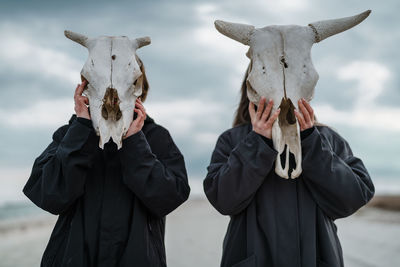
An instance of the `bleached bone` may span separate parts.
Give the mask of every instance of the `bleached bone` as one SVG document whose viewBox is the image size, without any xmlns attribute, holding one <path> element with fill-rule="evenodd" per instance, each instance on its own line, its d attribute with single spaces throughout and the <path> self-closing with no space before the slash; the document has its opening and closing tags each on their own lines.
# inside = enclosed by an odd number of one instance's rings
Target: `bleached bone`
<svg viewBox="0 0 400 267">
<path fill-rule="evenodd" d="M 360 23 L 372 12 L 368 10 L 360 14 L 350 17 L 311 23 L 307 26 L 289 25 L 273 25 L 262 28 L 256 28 L 251 25 L 232 23 L 219 20 L 215 20 L 215 26 L 218 31 L 230 38 L 249 46 L 247 55 L 250 59 L 247 82 L 247 94 L 250 101 L 257 105 L 261 96 L 274 100 L 273 112 L 280 107 L 281 112 L 272 129 L 272 136 L 274 147 L 279 153 L 275 165 L 275 173 L 284 178 L 289 178 L 289 157 L 290 153 L 294 154 L 296 166 L 291 173 L 291 178 L 298 178 L 302 171 L 302 156 L 300 138 L 300 126 L 294 114 L 294 109 L 298 109 L 298 99 L 303 98 L 310 102 L 314 94 L 314 89 L 319 77 L 313 65 L 311 58 L 311 49 L 314 43 L 319 42 L 333 35 L 344 31 Z M 286 146 L 285 167 L 283 167 L 280 156 L 285 150 Z"/>
<path fill-rule="evenodd" d="M 74 41 L 80 44 L 85 47 L 88 47 L 88 42 L 89 38 L 87 36 L 77 33 L 71 31 L 65 30 L 64 33 L 65 36 L 73 41 Z"/>
<path fill-rule="evenodd" d="M 81 71 L 82 80 L 87 80 L 88 84 L 83 93 L 89 98 L 89 104 L 90 114 L 93 126 L 96 132 L 100 137 L 99 147 L 104 149 L 104 145 L 111 137 L 113 142 L 117 144 L 119 150 L 122 146 L 122 136 L 125 135 L 133 119 L 134 109 L 136 98 L 142 94 L 142 74 L 136 54 L 137 49 L 151 43 L 150 37 L 144 37 L 131 40 L 125 36 L 103 36 L 96 38 L 90 38 L 84 35 L 65 30 L 65 36 L 70 39 L 88 48 L 89 54 L 88 58 Z"/>
<path fill-rule="evenodd" d="M 372 10 L 368 10 L 364 12 L 357 15 L 338 19 L 327 20 L 310 23 L 309 26 L 314 29 L 315 35 L 315 42 L 319 42 L 333 35 L 340 33 L 349 29 L 355 26 L 360 23 L 366 18 L 368 17 Z"/>
</svg>

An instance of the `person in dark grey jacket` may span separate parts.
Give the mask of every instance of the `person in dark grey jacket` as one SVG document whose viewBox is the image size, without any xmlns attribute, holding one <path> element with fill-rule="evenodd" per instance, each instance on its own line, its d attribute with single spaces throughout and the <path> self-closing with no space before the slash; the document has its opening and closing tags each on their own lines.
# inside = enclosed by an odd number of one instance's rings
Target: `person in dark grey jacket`
<svg viewBox="0 0 400 267">
<path fill-rule="evenodd" d="M 342 251 L 334 221 L 352 214 L 369 201 L 374 196 L 374 186 L 362 161 L 353 154 L 349 145 L 343 137 L 329 127 L 316 123 L 312 108 L 305 100 L 298 101 L 300 112 L 295 113 L 301 128 L 302 164 L 303 172 L 298 179 L 283 179 L 274 172 L 274 163 L 278 154 L 273 147 L 271 136 L 272 125 L 279 114 L 279 110 L 270 115 L 273 102 L 266 103 L 266 99 L 262 98 L 256 112 L 254 105 L 248 102 L 245 83 L 242 87 L 242 95 L 233 128 L 221 134 L 215 147 L 204 183 L 204 191 L 209 201 L 221 214 L 230 216 L 230 221 L 223 244 L 222 267 L 340 267 L 344 265 Z M 290 158 L 290 165 L 294 166 L 294 157 Z"/>
<path fill-rule="evenodd" d="M 105 144 L 104 150 L 99 148 L 99 138 L 94 131 L 87 106 L 88 99 L 81 95 L 86 82 L 77 87 L 75 95 L 75 112 L 68 124 L 61 127 L 53 133 L 53 141 L 34 162 L 31 174 L 23 190 L 27 197 L 42 209 L 59 216 L 43 256 L 41 266 L 71 267 L 96 266 L 112 267 L 117 266 L 166 266 L 165 248 L 164 244 L 165 216 L 176 208 L 188 198 L 190 190 L 183 156 L 173 141 L 168 131 L 147 116 L 141 101 L 137 99 L 135 111 L 137 115 L 123 140 L 122 148 L 118 151 L 116 144 L 111 141 Z M 147 87 L 142 96 L 143 100 L 147 93 Z"/>
</svg>

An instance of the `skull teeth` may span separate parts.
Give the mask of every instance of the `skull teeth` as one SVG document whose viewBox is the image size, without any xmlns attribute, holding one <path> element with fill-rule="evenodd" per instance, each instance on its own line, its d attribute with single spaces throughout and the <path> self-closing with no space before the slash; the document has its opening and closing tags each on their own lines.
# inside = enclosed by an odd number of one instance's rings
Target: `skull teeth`
<svg viewBox="0 0 400 267">
<path fill-rule="evenodd" d="M 298 123 L 291 125 L 286 123 L 281 124 L 278 117 L 273 126 L 272 133 L 272 137 L 274 144 L 274 148 L 278 151 L 278 155 L 275 162 L 275 173 L 280 177 L 288 179 L 289 177 L 293 179 L 300 176 L 302 172 L 302 155 L 300 139 L 300 129 Z M 295 161 L 296 166 L 289 175 L 289 167 L 290 169 L 289 159 L 290 153 L 293 153 Z M 282 163 L 281 154 L 285 152 L 284 159 L 285 163 L 283 168 Z M 280 127 L 283 126 L 283 128 Z"/>
</svg>

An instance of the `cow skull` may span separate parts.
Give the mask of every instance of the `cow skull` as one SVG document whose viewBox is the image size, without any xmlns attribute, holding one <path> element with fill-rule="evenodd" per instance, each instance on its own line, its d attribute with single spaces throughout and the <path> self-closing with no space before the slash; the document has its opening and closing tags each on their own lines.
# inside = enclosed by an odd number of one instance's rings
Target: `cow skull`
<svg viewBox="0 0 400 267">
<path fill-rule="evenodd" d="M 125 135 L 133 119 L 133 114 L 136 98 L 142 94 L 142 85 L 143 79 L 136 53 L 137 49 L 151 43 L 149 36 L 132 40 L 125 36 L 115 37 L 103 36 L 96 38 L 90 38 L 81 34 L 76 33 L 69 31 L 65 31 L 65 36 L 87 48 L 89 52 L 88 58 L 81 71 L 81 80 L 87 80 L 88 84 L 83 93 L 88 97 L 90 114 L 93 126 L 98 136 L 100 136 L 99 147 L 104 149 L 104 145 L 111 137 L 113 142 L 117 144 L 119 150 L 122 146 L 122 136 Z"/>
<path fill-rule="evenodd" d="M 250 101 L 257 104 L 261 96 L 274 100 L 273 112 L 280 107 L 281 111 L 279 116 L 273 125 L 272 136 L 274 147 L 279 153 L 275 165 L 275 173 L 284 178 L 289 178 L 289 152 L 294 154 L 296 166 L 290 174 L 290 178 L 297 178 L 302 172 L 301 164 L 302 158 L 300 139 L 300 129 L 299 124 L 294 114 L 294 109 L 298 109 L 298 99 L 303 98 L 310 102 L 313 97 L 315 86 L 319 76 L 313 65 L 311 58 L 311 48 L 313 44 L 321 41 L 333 35 L 349 29 L 363 21 L 370 14 L 369 10 L 355 16 L 338 19 L 322 21 L 311 23 L 307 26 L 287 25 L 273 25 L 262 28 L 256 28 L 250 25 L 225 22 L 219 20 L 215 21 L 216 29 L 221 33 L 250 47 L 247 54 L 250 60 L 247 79 L 247 95 Z M 280 155 L 285 151 L 286 146 L 285 167 L 282 166 Z"/>
</svg>

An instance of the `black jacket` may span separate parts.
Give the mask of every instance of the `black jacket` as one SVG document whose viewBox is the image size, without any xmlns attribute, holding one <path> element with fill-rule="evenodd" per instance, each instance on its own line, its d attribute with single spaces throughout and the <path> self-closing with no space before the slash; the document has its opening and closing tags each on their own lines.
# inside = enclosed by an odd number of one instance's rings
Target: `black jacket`
<svg viewBox="0 0 400 267">
<path fill-rule="evenodd" d="M 231 217 L 223 245 L 222 267 L 335 267 L 344 266 L 341 246 L 337 236 L 337 230 L 334 220 L 348 216 L 367 203 L 374 194 L 374 187 L 368 173 L 361 160 L 353 155 L 348 143 L 329 127 L 321 126 L 313 127 L 301 142 L 303 159 L 302 164 L 303 172 L 298 179 L 283 179 L 274 172 L 274 163 L 278 153 L 272 148 L 270 139 L 266 140 L 252 130 L 251 124 L 246 124 L 226 131 L 218 139 L 204 183 L 204 190 L 211 204 L 221 213 Z M 293 157 L 290 164 L 294 165 Z"/>
<path fill-rule="evenodd" d="M 74 114 L 67 125 L 60 127 L 53 135 L 53 141 L 35 161 L 31 175 L 23 190 L 27 197 L 39 207 L 59 216 L 43 256 L 41 266 L 69 266 L 73 267 L 88 266 L 144 266 L 166 266 L 164 239 L 165 216 L 176 208 L 187 199 L 190 191 L 183 157 L 166 129 L 156 124 L 148 117 L 141 131 L 123 140 L 123 146 L 119 151 L 113 142 L 108 142 L 103 150 L 98 147 L 99 138 L 95 133 L 90 120 L 78 118 Z"/>
</svg>

